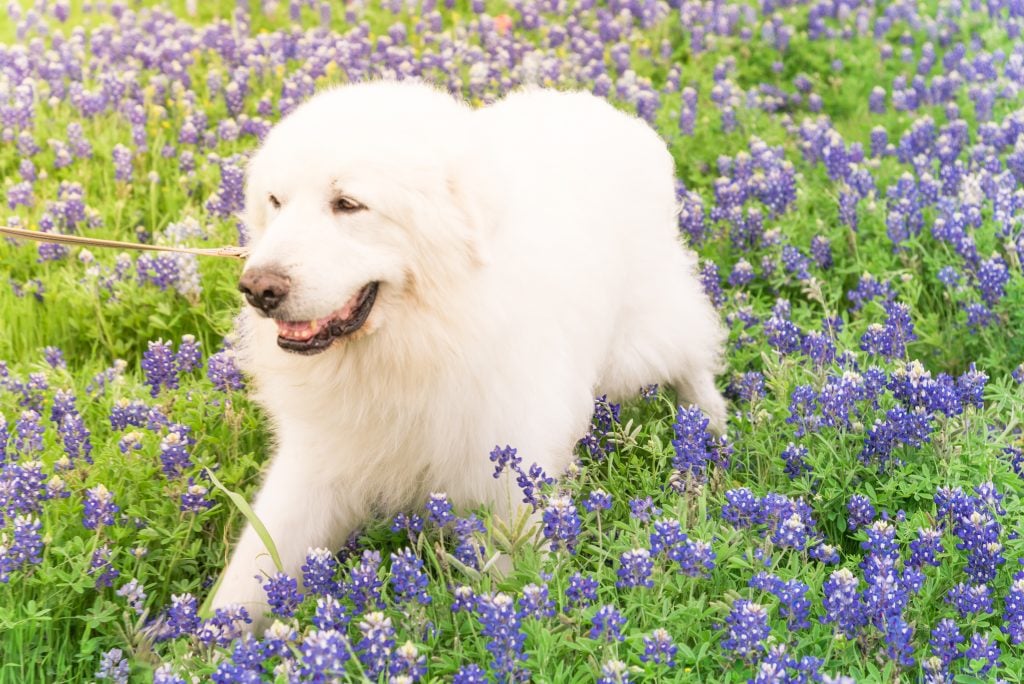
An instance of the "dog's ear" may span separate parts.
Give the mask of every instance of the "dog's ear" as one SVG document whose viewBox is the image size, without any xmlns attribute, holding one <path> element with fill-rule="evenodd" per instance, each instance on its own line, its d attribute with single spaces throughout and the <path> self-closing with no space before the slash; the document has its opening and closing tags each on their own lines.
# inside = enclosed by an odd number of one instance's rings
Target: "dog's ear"
<svg viewBox="0 0 1024 684">
<path fill-rule="evenodd" d="M 470 250 L 471 257 L 475 263 L 482 264 L 488 260 L 489 248 L 494 234 L 499 228 L 502 218 L 502 205 L 501 184 L 498 174 L 477 158 L 466 154 L 453 161 L 448 170 L 446 186 L 450 201 L 459 213 L 465 240 Z"/>
</svg>

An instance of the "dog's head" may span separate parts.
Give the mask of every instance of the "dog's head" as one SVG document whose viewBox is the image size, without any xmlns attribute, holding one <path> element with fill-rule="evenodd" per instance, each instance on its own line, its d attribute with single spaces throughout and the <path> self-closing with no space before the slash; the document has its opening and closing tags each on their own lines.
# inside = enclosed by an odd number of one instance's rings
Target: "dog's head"
<svg viewBox="0 0 1024 684">
<path fill-rule="evenodd" d="M 374 332 L 416 300 L 443 290 L 472 267 L 479 254 L 483 215 L 481 194 L 467 188 L 478 181 L 466 167 L 467 133 L 473 119 L 472 110 L 447 95 L 420 84 L 379 82 L 338 88 L 315 95 L 272 129 L 248 167 L 244 220 L 253 236 L 250 253 L 239 287 L 257 313 L 276 322 L 278 346 L 295 353 L 312 354 L 324 351 L 338 340 Z"/>
</svg>

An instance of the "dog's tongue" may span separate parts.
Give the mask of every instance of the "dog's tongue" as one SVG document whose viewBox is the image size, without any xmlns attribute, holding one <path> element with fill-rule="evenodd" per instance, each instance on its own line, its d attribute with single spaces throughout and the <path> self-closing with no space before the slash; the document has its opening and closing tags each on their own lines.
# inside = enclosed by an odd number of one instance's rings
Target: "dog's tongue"
<svg viewBox="0 0 1024 684">
<path fill-rule="evenodd" d="M 279 336 L 289 339 L 304 341 L 311 339 L 319 332 L 329 319 L 324 320 L 295 322 L 291 321 L 275 321 L 278 328 Z"/>
<path fill-rule="evenodd" d="M 347 303 L 339 310 L 323 318 L 310 321 L 289 321 L 275 320 L 278 330 L 279 336 L 288 339 L 300 341 L 306 341 L 312 339 L 333 321 L 343 322 L 350 317 L 358 302 L 361 291 L 353 295 Z"/>
</svg>

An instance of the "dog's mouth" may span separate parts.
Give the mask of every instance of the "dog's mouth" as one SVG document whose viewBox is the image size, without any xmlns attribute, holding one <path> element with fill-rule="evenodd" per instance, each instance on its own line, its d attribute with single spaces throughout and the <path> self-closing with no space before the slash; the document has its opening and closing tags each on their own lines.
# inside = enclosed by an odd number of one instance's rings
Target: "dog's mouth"
<svg viewBox="0 0 1024 684">
<path fill-rule="evenodd" d="M 371 282 L 353 295 L 343 307 L 323 318 L 309 321 L 291 321 L 275 320 L 278 330 L 277 342 L 280 347 L 291 352 L 309 355 L 324 351 L 336 340 L 356 332 L 364 325 L 374 304 L 379 286 L 379 282 Z"/>
</svg>

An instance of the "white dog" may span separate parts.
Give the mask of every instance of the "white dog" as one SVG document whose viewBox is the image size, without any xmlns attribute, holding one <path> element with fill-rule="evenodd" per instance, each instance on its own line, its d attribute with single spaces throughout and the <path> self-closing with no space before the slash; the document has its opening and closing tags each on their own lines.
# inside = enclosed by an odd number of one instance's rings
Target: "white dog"
<svg viewBox="0 0 1024 684">
<path fill-rule="evenodd" d="M 700 405 L 718 432 L 724 427 L 725 405 L 714 384 L 723 340 L 721 325 L 695 274 L 695 256 L 681 246 L 676 225 L 672 158 L 651 128 L 590 94 L 526 90 L 477 111 L 423 84 L 378 82 L 332 89 L 307 101 L 272 130 L 250 164 L 244 217 L 254 240 L 240 286 L 251 306 L 241 314 L 239 358 L 276 430 L 277 450 L 254 508 L 276 543 L 285 571 L 297 578 L 308 547 L 336 548 L 369 517 L 422 506 L 430 492 L 443 491 L 458 506 L 508 503 L 508 481 L 494 479 L 488 455 L 496 445 L 514 445 L 526 466 L 536 462 L 549 474 L 561 474 L 572 460 L 575 442 L 587 432 L 595 394 L 631 398 L 644 383 L 670 383 L 684 402 Z M 258 621 L 266 606 L 257 576 L 275 571 L 251 526 L 242 535 L 212 605 L 244 604 Z"/>
</svg>

